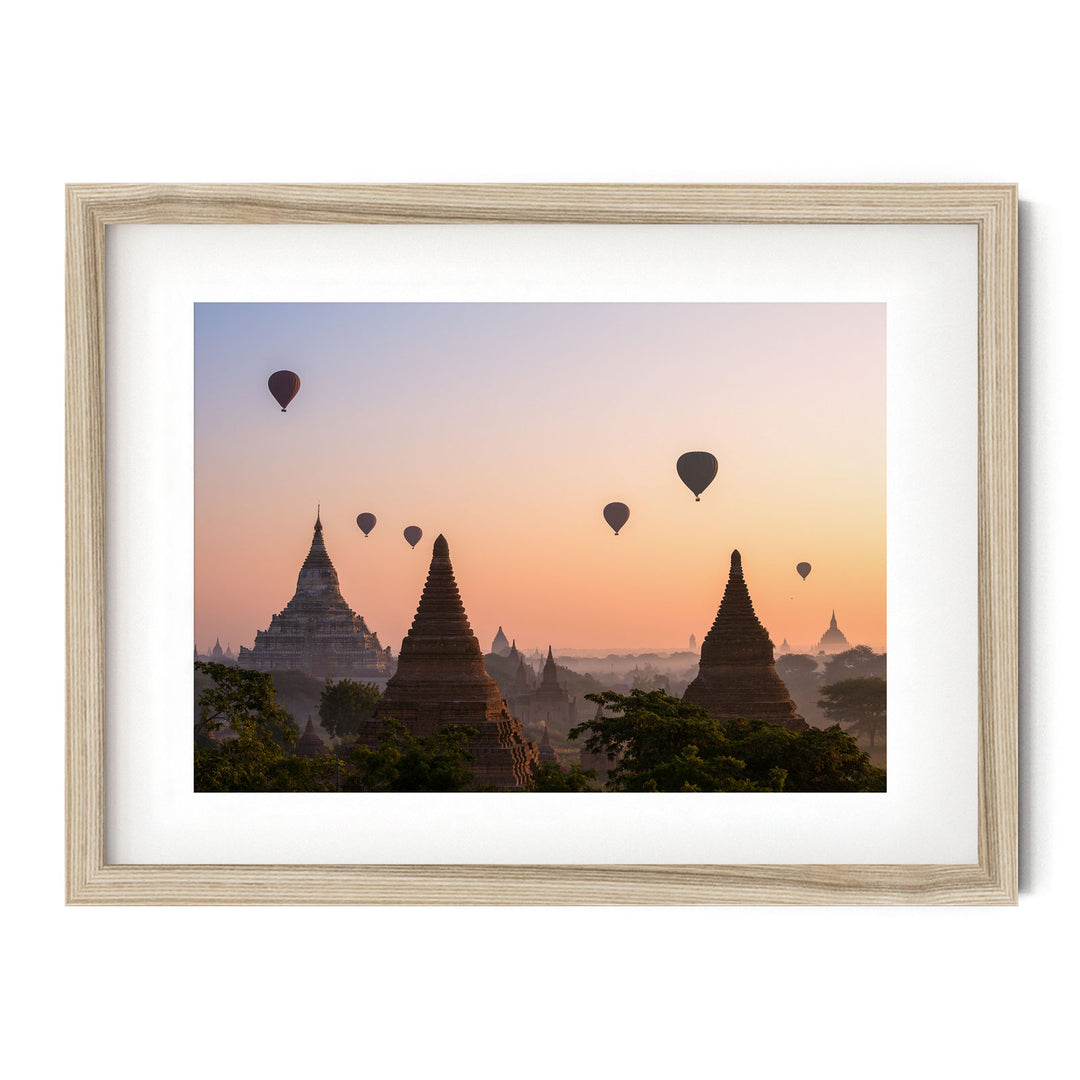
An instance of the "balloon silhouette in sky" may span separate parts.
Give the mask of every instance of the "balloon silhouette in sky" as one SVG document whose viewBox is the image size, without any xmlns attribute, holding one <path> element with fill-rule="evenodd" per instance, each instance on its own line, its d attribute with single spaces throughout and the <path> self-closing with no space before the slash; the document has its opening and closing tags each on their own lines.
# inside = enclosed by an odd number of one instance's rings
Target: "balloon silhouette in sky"
<svg viewBox="0 0 1080 1080">
<path fill-rule="evenodd" d="M 286 370 L 279 370 L 270 375 L 267 385 L 272 395 L 281 407 L 281 411 L 285 412 L 287 406 L 297 394 L 300 388 L 300 379 L 294 372 Z"/>
<path fill-rule="evenodd" d="M 613 502 L 606 505 L 603 511 L 604 518 L 608 525 L 613 529 L 616 536 L 619 534 L 619 530 L 625 525 L 630 515 L 629 509 L 624 503 L 618 502 Z"/>
<path fill-rule="evenodd" d="M 716 476 L 718 468 L 717 458 L 710 453 L 701 451 L 683 453 L 678 459 L 676 466 L 678 474 L 683 483 L 695 494 L 696 501 L 700 501 L 700 494 L 706 489 Z"/>
<path fill-rule="evenodd" d="M 421 527 L 413 525 L 405 528 L 403 532 L 403 536 L 413 549 L 423 536 Z"/>
<path fill-rule="evenodd" d="M 812 567 L 808 562 L 801 562 L 797 564 L 796 569 L 803 580 L 805 580 L 811 571 Z"/>
<path fill-rule="evenodd" d="M 356 522 L 358 526 L 363 533 L 367 537 L 375 526 L 377 520 L 374 514 L 366 512 L 357 516 Z"/>
</svg>

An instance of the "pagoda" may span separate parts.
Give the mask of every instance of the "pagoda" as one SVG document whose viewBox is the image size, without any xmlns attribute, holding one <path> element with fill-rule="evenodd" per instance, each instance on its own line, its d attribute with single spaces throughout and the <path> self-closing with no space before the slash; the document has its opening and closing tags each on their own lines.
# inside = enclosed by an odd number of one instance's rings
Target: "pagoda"
<svg viewBox="0 0 1080 1080">
<path fill-rule="evenodd" d="M 337 573 L 325 547 L 320 517 L 317 513 L 311 547 L 298 575 L 295 594 L 283 610 L 272 617 L 269 629 L 257 632 L 253 649 L 241 648 L 237 660 L 239 668 L 259 671 L 296 670 L 321 678 L 357 678 L 380 680 L 387 678 L 393 670 L 390 649 L 381 647 L 377 635 L 369 630 L 363 618 L 352 610 L 341 594 Z"/>
<path fill-rule="evenodd" d="M 491 653 L 500 656 L 505 656 L 509 654 L 511 650 L 511 646 L 505 634 L 501 625 L 500 625 L 497 633 L 492 643 Z"/>
<path fill-rule="evenodd" d="M 551 646 L 543 666 L 539 685 L 528 686 L 523 663 L 511 689 L 511 701 L 516 714 L 534 731 L 542 724 L 554 723 L 564 733 L 577 722 L 577 700 L 560 684 Z"/>
<path fill-rule="evenodd" d="M 848 650 L 851 646 L 845 636 L 838 628 L 834 609 L 829 626 L 815 648 L 817 653 L 836 653 Z"/>
<path fill-rule="evenodd" d="M 295 754 L 300 757 L 312 757 L 321 755 L 328 752 L 325 741 L 319 736 L 315 729 L 312 719 L 309 715 L 306 726 L 297 743 Z"/>
<path fill-rule="evenodd" d="M 535 745 L 524 738 L 521 722 L 511 716 L 496 684 L 485 668 L 479 641 L 472 632 L 454 576 L 447 542 L 441 534 L 435 541 L 429 572 L 409 634 L 403 640 L 396 670 L 376 708 L 375 719 L 360 725 L 359 742 L 374 746 L 384 719 L 391 718 L 404 725 L 414 736 L 427 737 L 446 724 L 469 726 L 477 730 L 467 747 L 473 759 L 470 765 L 477 787 L 520 791 L 528 786 L 539 759 Z"/>
<path fill-rule="evenodd" d="M 547 723 L 541 722 L 542 736 L 538 749 L 540 762 L 544 763 L 559 764 L 559 758 L 550 739 L 550 735 Z"/>
<path fill-rule="evenodd" d="M 807 728 L 773 663 L 773 645 L 768 633 L 757 617 L 743 575 L 740 552 L 736 549 L 731 556 L 729 578 L 714 624 L 702 643 L 698 677 L 687 687 L 683 697 L 686 701 L 703 706 L 711 716 L 724 720 L 740 717 L 765 720 L 798 730 Z"/>
</svg>

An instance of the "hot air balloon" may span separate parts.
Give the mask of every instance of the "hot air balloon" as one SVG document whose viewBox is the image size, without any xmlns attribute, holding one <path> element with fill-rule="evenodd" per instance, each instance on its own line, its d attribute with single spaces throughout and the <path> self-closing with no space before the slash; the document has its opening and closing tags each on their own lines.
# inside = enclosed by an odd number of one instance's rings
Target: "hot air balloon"
<svg viewBox="0 0 1080 1080">
<path fill-rule="evenodd" d="M 616 536 L 619 534 L 619 530 L 625 525 L 630 515 L 629 509 L 624 503 L 618 502 L 612 502 L 605 506 L 603 512 L 603 516 L 608 525 L 613 529 Z"/>
<path fill-rule="evenodd" d="M 413 525 L 405 528 L 403 532 L 403 536 L 413 549 L 423 536 L 421 527 Z"/>
<path fill-rule="evenodd" d="M 287 406 L 297 394 L 301 384 L 300 379 L 294 372 L 287 370 L 279 370 L 270 375 L 267 385 L 272 395 L 281 407 L 281 411 L 285 412 Z"/>
<path fill-rule="evenodd" d="M 812 567 L 808 562 L 801 562 L 796 565 L 796 570 L 803 580 L 805 580 L 811 571 Z"/>
<path fill-rule="evenodd" d="M 710 453 L 701 451 L 683 453 L 678 459 L 676 466 L 679 477 L 683 482 L 695 495 L 696 501 L 700 501 L 700 495 L 709 485 L 716 476 L 718 468 L 717 458 Z"/>
<path fill-rule="evenodd" d="M 377 520 L 374 514 L 366 512 L 357 516 L 356 521 L 357 525 L 364 534 L 366 538 L 375 526 Z"/>
</svg>

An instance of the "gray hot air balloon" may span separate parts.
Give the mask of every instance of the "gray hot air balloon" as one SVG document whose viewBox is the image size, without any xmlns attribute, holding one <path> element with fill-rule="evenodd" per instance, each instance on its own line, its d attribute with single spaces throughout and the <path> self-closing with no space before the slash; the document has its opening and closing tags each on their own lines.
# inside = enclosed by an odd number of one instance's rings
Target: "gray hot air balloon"
<svg viewBox="0 0 1080 1080">
<path fill-rule="evenodd" d="M 709 452 L 699 451 L 683 453 L 678 459 L 676 466 L 678 474 L 683 483 L 695 494 L 696 501 L 700 501 L 700 494 L 706 489 L 716 476 L 718 469 L 718 463 L 716 457 Z"/>
<path fill-rule="evenodd" d="M 619 530 L 625 525 L 630 515 L 629 509 L 624 503 L 618 502 L 613 502 L 606 505 L 603 511 L 604 518 L 608 525 L 613 529 L 616 536 L 619 534 Z"/>
<path fill-rule="evenodd" d="M 374 514 L 368 512 L 364 512 L 357 516 L 356 521 L 357 525 L 364 534 L 366 538 L 375 526 L 377 520 Z"/>
<path fill-rule="evenodd" d="M 796 569 L 801 578 L 805 580 L 811 571 L 812 568 L 810 563 L 804 561 L 797 564 Z"/>
<path fill-rule="evenodd" d="M 421 527 L 413 525 L 405 528 L 403 532 L 403 536 L 413 549 L 423 536 Z"/>
</svg>

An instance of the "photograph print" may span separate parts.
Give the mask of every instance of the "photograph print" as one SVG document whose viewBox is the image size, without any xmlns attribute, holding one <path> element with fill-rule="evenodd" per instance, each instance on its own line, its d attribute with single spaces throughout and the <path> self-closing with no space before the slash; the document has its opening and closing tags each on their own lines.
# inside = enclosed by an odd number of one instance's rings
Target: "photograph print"
<svg viewBox="0 0 1080 1080">
<path fill-rule="evenodd" d="M 464 303 L 201 303 L 194 305 L 195 452 L 194 784 L 196 792 L 884 792 L 886 788 L 886 305 L 878 303 Z"/>
</svg>

